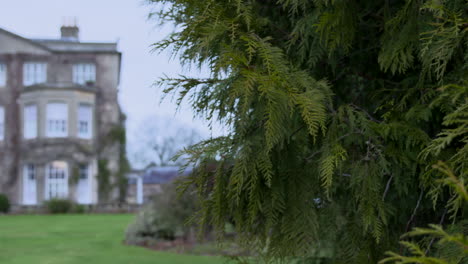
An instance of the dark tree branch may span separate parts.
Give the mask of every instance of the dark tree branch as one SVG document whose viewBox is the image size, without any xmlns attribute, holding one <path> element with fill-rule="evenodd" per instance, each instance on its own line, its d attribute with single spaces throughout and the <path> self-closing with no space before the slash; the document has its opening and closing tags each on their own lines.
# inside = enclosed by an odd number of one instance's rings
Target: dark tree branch
<svg viewBox="0 0 468 264">
<path fill-rule="evenodd" d="M 303 125 L 301 126 L 291 134 L 289 138 L 292 139 L 293 136 L 298 133 L 298 132 L 304 128 L 305 128 L 305 125 Z"/>
<path fill-rule="evenodd" d="M 313 153 L 309 156 L 306 158 L 306 162 L 308 162 L 314 157 L 319 154 L 323 152 L 324 151 L 320 150 L 318 151 L 317 151 Z"/>
<path fill-rule="evenodd" d="M 413 221 L 415 216 L 416 216 L 417 211 L 420 205 L 421 199 L 422 201 L 423 193 L 424 193 L 422 189 L 421 190 L 417 203 L 409 220 L 407 223 L 406 227 L 406 231 L 404 232 L 408 232 L 411 222 Z"/>
<path fill-rule="evenodd" d="M 384 201 L 387 194 L 389 190 L 391 182 L 394 176 L 392 174 L 391 176 L 387 182 L 385 190 L 382 197 L 382 201 Z"/>
</svg>

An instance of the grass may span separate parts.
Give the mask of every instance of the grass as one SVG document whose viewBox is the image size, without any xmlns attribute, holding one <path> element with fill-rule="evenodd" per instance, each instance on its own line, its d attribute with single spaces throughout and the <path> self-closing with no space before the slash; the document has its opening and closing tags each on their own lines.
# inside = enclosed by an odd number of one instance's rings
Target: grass
<svg viewBox="0 0 468 264">
<path fill-rule="evenodd" d="M 0 263 L 17 264 L 126 264 L 186 264 L 218 264 L 225 263 L 226 259 L 220 257 L 179 255 L 174 253 L 153 251 L 137 247 L 127 246 L 122 243 L 125 228 L 132 221 L 133 215 L 21 215 L 19 216 L 0 216 Z"/>
</svg>

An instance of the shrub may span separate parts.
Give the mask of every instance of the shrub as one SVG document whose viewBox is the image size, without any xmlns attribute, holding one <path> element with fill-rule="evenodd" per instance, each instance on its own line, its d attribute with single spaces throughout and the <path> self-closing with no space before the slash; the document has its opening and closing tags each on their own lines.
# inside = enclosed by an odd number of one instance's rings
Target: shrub
<svg viewBox="0 0 468 264">
<path fill-rule="evenodd" d="M 84 214 L 86 211 L 86 207 L 84 205 L 78 204 L 73 204 L 71 212 L 77 214 Z"/>
<path fill-rule="evenodd" d="M 153 242 L 157 239 L 157 235 L 158 231 L 161 227 L 157 223 L 158 216 L 152 205 L 147 205 L 140 211 L 133 222 L 128 227 L 125 234 L 125 239 L 127 244 L 136 245 L 146 244 L 149 242 Z"/>
<path fill-rule="evenodd" d="M 129 244 L 145 244 L 149 242 L 153 242 L 163 240 L 169 241 L 181 237 L 188 239 L 193 229 L 193 225 L 187 225 L 187 220 L 197 211 L 198 207 L 197 199 L 191 189 L 180 196 L 176 192 L 176 184 L 172 183 L 167 185 L 163 186 L 162 192 L 154 195 L 152 202 L 145 206 L 140 212 L 133 223 L 128 226 L 126 233 L 126 242 Z"/>
<path fill-rule="evenodd" d="M 10 204 L 9 200 L 7 196 L 3 194 L 0 194 L 0 213 L 8 213 L 10 209 Z"/>
<path fill-rule="evenodd" d="M 72 201 L 65 199 L 61 199 L 55 198 L 45 202 L 45 205 L 49 213 L 54 214 L 62 214 L 69 213 L 71 210 L 73 206 L 73 202 L 70 202 Z"/>
</svg>

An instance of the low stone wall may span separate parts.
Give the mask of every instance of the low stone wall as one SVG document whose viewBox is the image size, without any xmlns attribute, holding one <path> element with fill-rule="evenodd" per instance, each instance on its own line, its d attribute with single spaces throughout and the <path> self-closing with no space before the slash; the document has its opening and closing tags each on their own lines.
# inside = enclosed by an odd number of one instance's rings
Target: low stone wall
<svg viewBox="0 0 468 264">
<path fill-rule="evenodd" d="M 106 213 L 110 214 L 115 213 L 135 213 L 139 211 L 142 205 L 136 204 L 119 204 L 113 203 L 111 204 L 82 205 L 85 207 L 85 213 L 106 214 Z M 47 214 L 47 208 L 43 205 L 12 205 L 10 209 L 10 214 Z"/>
</svg>

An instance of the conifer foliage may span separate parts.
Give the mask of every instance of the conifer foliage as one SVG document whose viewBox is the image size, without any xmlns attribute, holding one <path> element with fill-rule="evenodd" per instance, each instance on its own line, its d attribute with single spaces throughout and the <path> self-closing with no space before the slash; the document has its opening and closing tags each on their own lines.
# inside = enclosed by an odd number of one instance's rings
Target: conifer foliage
<svg viewBox="0 0 468 264">
<path fill-rule="evenodd" d="M 416 226 L 424 227 L 429 224 L 452 225 L 463 229 L 463 220 L 466 216 L 466 202 L 439 182 L 440 172 L 431 166 L 441 159 L 466 183 L 468 175 L 468 34 L 467 4 L 465 0 L 438 1 L 434 0 L 207 0 L 149 0 L 160 11 L 151 14 L 163 23 L 176 23 L 176 31 L 154 45 L 155 50 L 170 49 L 185 65 L 210 68 L 211 77 L 203 79 L 182 76 L 159 80 L 167 93 L 176 95 L 179 103 L 187 99 L 197 114 L 213 122 L 218 122 L 230 128 L 228 135 L 203 141 L 185 150 L 189 161 L 199 168 L 187 184 L 196 184 L 202 205 L 198 217 L 200 224 L 214 226 L 221 233 L 226 222 L 233 223 L 243 245 L 274 259 L 302 258 L 311 259 L 325 252 L 330 263 L 377 263 L 387 250 L 406 254 L 398 243 L 399 237 Z M 212 160 L 217 160 L 217 169 L 211 170 Z"/>
</svg>

